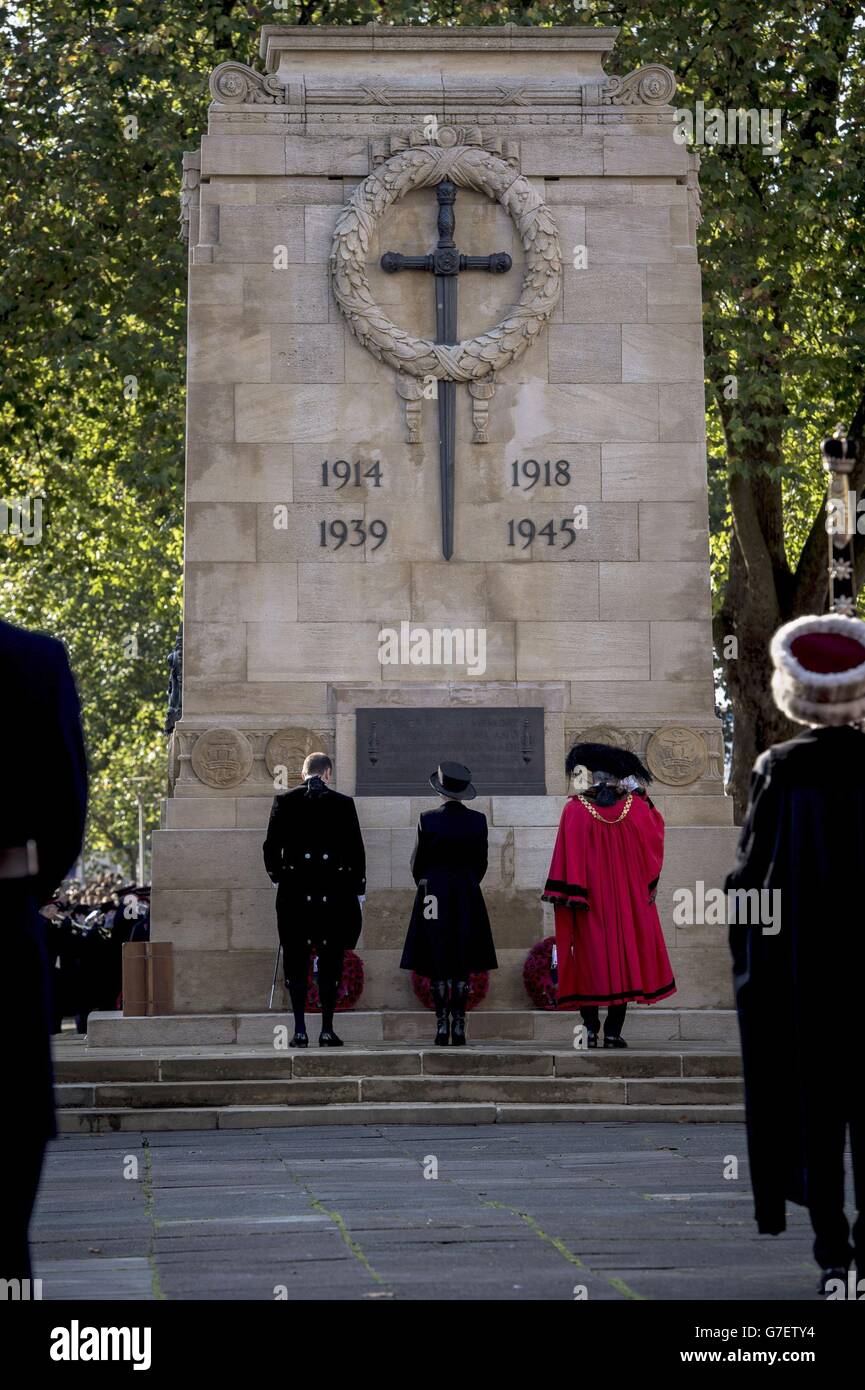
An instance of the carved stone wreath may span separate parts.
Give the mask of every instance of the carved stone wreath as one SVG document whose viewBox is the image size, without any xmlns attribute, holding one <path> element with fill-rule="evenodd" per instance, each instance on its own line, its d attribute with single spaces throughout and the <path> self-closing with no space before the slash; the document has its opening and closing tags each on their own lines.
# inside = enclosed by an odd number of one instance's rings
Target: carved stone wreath
<svg viewBox="0 0 865 1390">
<path fill-rule="evenodd" d="M 332 291 L 358 342 L 379 359 L 409 376 L 471 382 L 489 376 L 518 359 L 542 331 L 559 300 L 562 278 L 561 249 L 553 217 L 532 185 L 505 160 L 481 147 L 429 145 L 407 149 L 385 161 L 357 187 L 350 201 L 337 220 L 330 257 Z M 412 190 L 436 184 L 445 179 L 493 198 L 508 212 L 516 227 L 525 252 L 525 272 L 519 300 L 504 319 L 488 332 L 454 345 L 444 345 L 407 333 L 392 322 L 374 300 L 366 277 L 366 261 L 371 234 L 388 207 Z M 439 140 L 446 140 L 448 131 L 439 130 Z"/>
</svg>

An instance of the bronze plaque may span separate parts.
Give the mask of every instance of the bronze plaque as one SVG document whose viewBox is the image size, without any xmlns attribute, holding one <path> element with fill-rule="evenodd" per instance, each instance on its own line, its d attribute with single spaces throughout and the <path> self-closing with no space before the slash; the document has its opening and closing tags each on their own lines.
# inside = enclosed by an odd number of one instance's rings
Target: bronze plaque
<svg viewBox="0 0 865 1390">
<path fill-rule="evenodd" d="M 541 707 L 506 708 L 359 708 L 356 713 L 357 763 L 356 796 L 431 796 L 429 777 L 441 761 L 459 762 L 469 767 L 479 795 L 546 795 L 544 747 L 544 711 Z"/>
</svg>

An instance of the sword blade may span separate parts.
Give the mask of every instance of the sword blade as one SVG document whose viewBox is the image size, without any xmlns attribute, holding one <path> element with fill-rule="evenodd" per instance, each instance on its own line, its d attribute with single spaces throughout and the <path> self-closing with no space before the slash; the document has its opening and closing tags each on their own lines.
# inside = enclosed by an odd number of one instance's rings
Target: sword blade
<svg viewBox="0 0 865 1390">
<path fill-rule="evenodd" d="M 452 557 L 454 541 L 454 474 L 456 383 L 451 381 L 438 381 L 438 404 L 440 443 L 440 474 L 442 553 L 447 561 Z"/>
<path fill-rule="evenodd" d="M 438 380 L 438 397 L 442 554 L 447 561 L 452 557 L 454 540 L 454 486 L 456 383 L 448 380 Z M 436 310 L 437 342 L 450 345 L 456 341 L 457 307 L 457 277 L 436 275 Z"/>
</svg>

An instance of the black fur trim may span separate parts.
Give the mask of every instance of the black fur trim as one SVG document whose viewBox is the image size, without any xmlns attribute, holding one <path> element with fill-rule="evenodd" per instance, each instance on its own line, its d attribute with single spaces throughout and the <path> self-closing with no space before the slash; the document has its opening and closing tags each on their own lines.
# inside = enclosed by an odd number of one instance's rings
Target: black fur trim
<svg viewBox="0 0 865 1390">
<path fill-rule="evenodd" d="M 629 776 L 634 776 L 647 783 L 652 781 L 652 775 L 635 754 L 628 750 L 600 743 L 577 743 L 570 750 L 566 759 L 566 773 L 570 776 L 577 767 L 583 766 L 592 772 L 605 772 L 621 780 Z"/>
</svg>

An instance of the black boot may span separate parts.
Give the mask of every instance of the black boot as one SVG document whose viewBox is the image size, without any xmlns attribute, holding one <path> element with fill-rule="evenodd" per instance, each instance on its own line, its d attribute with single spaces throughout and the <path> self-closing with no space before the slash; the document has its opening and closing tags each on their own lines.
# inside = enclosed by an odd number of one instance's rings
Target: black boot
<svg viewBox="0 0 865 1390">
<path fill-rule="evenodd" d="M 434 1041 L 435 1045 L 442 1046 L 448 1045 L 450 1038 L 448 1009 L 449 1005 L 449 989 L 447 980 L 433 980 L 430 985 L 435 1009 L 437 1025 Z"/>
<path fill-rule="evenodd" d="M 294 1014 L 295 1032 L 290 1044 L 291 1047 L 304 1048 L 308 1047 L 309 1042 L 305 1026 L 305 1011 L 307 995 L 307 984 L 305 980 L 287 980 L 286 983 Z"/>
<path fill-rule="evenodd" d="M 322 1021 L 319 1042 L 319 1047 L 340 1047 L 344 1045 L 343 1040 L 333 1031 L 333 1017 L 338 991 L 339 981 L 322 975 L 320 964 L 318 984 L 321 1007 Z"/>
<path fill-rule="evenodd" d="M 604 1025 L 604 1048 L 626 1048 L 627 1044 L 621 1036 L 627 1009 L 627 1003 L 609 1006 Z"/>
<path fill-rule="evenodd" d="M 847 1298 L 848 1292 L 848 1270 L 843 1267 L 822 1269 L 817 1286 L 817 1294 L 822 1297 L 827 1295 L 827 1284 L 840 1282 L 843 1288 L 842 1298 Z M 837 1297 L 837 1289 L 833 1287 L 832 1294 Z"/>
<path fill-rule="evenodd" d="M 466 1022 L 465 1018 L 469 992 L 469 981 L 454 980 L 451 1004 L 451 1040 L 453 1046 L 464 1046 L 466 1042 Z"/>
<path fill-rule="evenodd" d="M 600 1028 L 599 1014 L 596 1006 L 585 1006 L 580 1009 L 582 1021 L 586 1031 L 586 1045 L 588 1049 L 597 1049 L 598 1043 L 598 1036 Z"/>
</svg>

